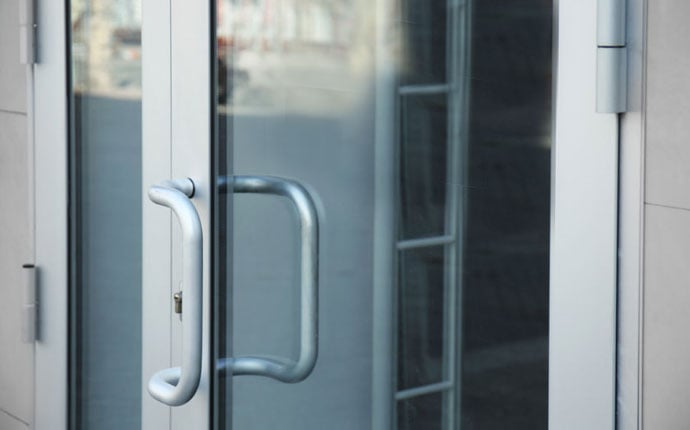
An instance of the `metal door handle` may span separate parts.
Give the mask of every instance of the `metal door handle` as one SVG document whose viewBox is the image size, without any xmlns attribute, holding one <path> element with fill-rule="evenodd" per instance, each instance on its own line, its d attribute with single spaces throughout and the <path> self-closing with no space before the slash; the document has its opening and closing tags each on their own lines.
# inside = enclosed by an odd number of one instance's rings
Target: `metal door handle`
<svg viewBox="0 0 690 430">
<path fill-rule="evenodd" d="M 300 349 L 297 361 L 287 358 L 271 358 L 255 356 L 243 356 L 227 359 L 220 363 L 221 370 L 225 369 L 235 375 L 257 375 L 269 377 L 287 383 L 295 383 L 304 380 L 312 371 L 316 363 L 318 351 L 318 276 L 319 230 L 317 211 L 310 193 L 297 181 L 271 176 L 233 176 L 231 180 L 233 193 L 251 193 L 277 195 L 288 198 L 297 210 L 300 219 L 301 261 L 300 278 L 301 286 Z M 228 185 L 226 181 L 221 181 L 220 188 L 227 190 Z"/>
<path fill-rule="evenodd" d="M 149 188 L 149 199 L 155 203 L 170 208 L 176 216 L 182 229 L 183 254 L 182 285 L 184 290 L 183 345 L 182 366 L 160 370 L 149 379 L 148 390 L 153 398 L 169 406 L 180 406 L 192 398 L 198 388 L 201 372 L 202 334 L 202 261 L 203 243 L 201 223 L 197 212 L 190 199 L 194 193 L 194 184 L 191 179 L 165 181 Z"/>
</svg>

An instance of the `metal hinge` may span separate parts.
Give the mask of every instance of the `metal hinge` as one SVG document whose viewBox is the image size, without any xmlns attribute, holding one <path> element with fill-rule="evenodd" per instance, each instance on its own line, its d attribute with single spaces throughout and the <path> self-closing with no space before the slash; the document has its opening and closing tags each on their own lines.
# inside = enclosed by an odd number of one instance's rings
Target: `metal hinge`
<svg viewBox="0 0 690 430">
<path fill-rule="evenodd" d="M 628 88 L 627 77 L 628 59 L 626 37 L 626 0 L 598 0 L 597 31 L 597 73 L 596 110 L 600 113 L 621 113 L 627 111 L 627 92 Z"/>
<path fill-rule="evenodd" d="M 36 267 L 31 264 L 26 264 L 22 266 L 24 275 L 22 316 L 22 328 L 21 332 L 22 341 L 26 343 L 32 343 L 37 340 L 37 284 Z"/>
<path fill-rule="evenodd" d="M 20 61 L 22 64 L 31 65 L 36 62 L 36 26 L 34 0 L 19 0 L 20 11 L 19 14 L 19 27 Z"/>
</svg>

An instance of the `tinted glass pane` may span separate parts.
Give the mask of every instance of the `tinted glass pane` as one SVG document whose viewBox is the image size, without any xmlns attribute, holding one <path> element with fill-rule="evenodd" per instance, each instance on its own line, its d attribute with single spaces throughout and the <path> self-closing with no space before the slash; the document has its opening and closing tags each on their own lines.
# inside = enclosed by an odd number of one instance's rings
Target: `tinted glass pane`
<svg viewBox="0 0 690 430">
<path fill-rule="evenodd" d="M 398 411 L 397 416 L 398 424 L 397 428 L 401 430 L 439 430 L 443 429 L 442 413 L 443 413 L 443 393 L 436 393 L 399 401 L 398 404 Z"/>
<path fill-rule="evenodd" d="M 141 53 L 140 36 L 141 18 L 139 0 L 108 2 L 93 0 L 72 0 L 70 5 L 71 17 L 71 153 L 71 243 L 70 376 L 70 428 L 107 430 L 140 428 L 141 424 L 141 222 Z"/>
<path fill-rule="evenodd" d="M 473 2 L 474 14 L 472 28 L 468 178 L 463 275 L 463 354 L 462 421 L 471 428 L 499 428 L 508 426 L 513 429 L 545 429 L 547 425 L 548 328 L 549 302 L 549 244 L 551 139 L 552 3 L 543 1 L 490 0 Z"/>
<path fill-rule="evenodd" d="M 400 171 L 400 239 L 408 239 L 439 235 L 443 235 L 445 230 L 447 152 L 448 140 L 448 129 L 447 94 L 439 95 L 409 95 L 401 97 L 401 138 Z"/>
<path fill-rule="evenodd" d="M 402 36 L 402 66 L 400 72 L 402 83 L 407 84 L 441 84 L 446 83 L 447 15 L 448 6 L 446 1 L 430 0 L 403 0 L 401 28 Z"/>
<path fill-rule="evenodd" d="M 444 306 L 444 247 L 440 246 L 404 251 L 400 253 L 400 274 L 398 342 L 398 389 L 400 390 L 442 381 L 443 376 L 443 357 L 445 337 L 444 320 L 445 315 Z"/>
<path fill-rule="evenodd" d="M 551 2 L 542 0 L 393 1 L 383 15 L 380 2 L 347 0 L 288 0 L 277 2 L 219 0 L 216 4 L 217 130 L 213 161 L 215 175 L 254 174 L 279 176 L 300 182 L 314 195 L 321 216 L 319 356 L 314 372 L 298 384 L 284 384 L 262 377 L 228 378 L 221 368 L 215 378 L 214 419 L 216 428 L 353 429 L 386 428 L 376 420 L 384 415 L 402 429 L 482 429 L 545 428 L 547 412 L 548 265 L 551 128 Z M 215 357 L 221 360 L 237 353 L 262 353 L 295 359 L 299 350 L 299 237 L 296 219 L 267 196 L 230 196 L 217 189 L 214 203 Z M 442 382 L 442 393 L 412 397 L 414 388 Z M 394 412 L 376 410 L 376 405 L 395 402 Z"/>
</svg>

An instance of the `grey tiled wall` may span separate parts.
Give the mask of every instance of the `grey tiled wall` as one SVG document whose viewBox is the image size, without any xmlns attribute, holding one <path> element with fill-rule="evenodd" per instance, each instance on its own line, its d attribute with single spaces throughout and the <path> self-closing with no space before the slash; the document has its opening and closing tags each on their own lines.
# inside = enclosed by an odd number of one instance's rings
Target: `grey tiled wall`
<svg viewBox="0 0 690 430">
<path fill-rule="evenodd" d="M 646 134 L 644 288 L 642 403 L 643 428 L 648 430 L 690 428 L 690 409 L 686 406 L 690 395 L 690 27 L 687 23 L 690 16 L 690 3 L 686 0 L 648 1 L 646 105 Z"/>
<path fill-rule="evenodd" d="M 21 266 L 30 259 L 28 167 L 27 153 L 26 76 L 25 66 L 19 64 L 18 13 L 18 0 L 2 0 L 0 4 L 0 197 L 0 275 L 0 429 L 9 430 L 28 429 L 32 420 L 33 374 L 33 351 L 31 346 L 20 342 L 20 313 L 22 300 L 21 283 Z"/>
</svg>

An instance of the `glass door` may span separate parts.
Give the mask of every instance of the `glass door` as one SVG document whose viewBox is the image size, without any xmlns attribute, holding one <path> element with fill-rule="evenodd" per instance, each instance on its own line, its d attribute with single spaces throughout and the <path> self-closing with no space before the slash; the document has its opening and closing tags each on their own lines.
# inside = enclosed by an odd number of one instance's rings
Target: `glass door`
<svg viewBox="0 0 690 430">
<path fill-rule="evenodd" d="M 356 0 L 245 1 L 216 1 L 216 117 L 212 156 L 215 204 L 212 216 L 213 264 L 213 427 L 220 429 L 546 429 L 548 421 L 549 245 L 552 129 L 553 3 L 548 1 Z"/>
<path fill-rule="evenodd" d="M 143 1 L 142 282 L 142 429 L 289 429 L 561 429 L 577 422 L 576 428 L 613 428 L 615 366 L 615 269 L 615 210 L 600 202 L 615 202 L 615 151 L 615 117 L 597 117 L 586 96 L 594 93 L 593 65 L 580 29 L 563 25 L 555 41 L 555 2 L 542 0 L 223 0 L 198 3 Z M 559 4 L 559 14 L 595 21 L 593 0 Z M 578 181 L 584 174 L 553 150 L 557 143 L 561 155 L 576 147 L 578 156 L 602 161 L 589 169 L 587 182 Z M 596 241 L 581 220 L 578 210 L 599 207 L 603 218 Z M 597 138 L 574 142 L 565 131 L 591 130 Z M 561 42 L 573 51 L 560 52 L 557 82 L 555 46 Z M 554 95 L 557 83 L 568 90 Z M 578 184 L 598 184 L 582 191 Z"/>
</svg>

